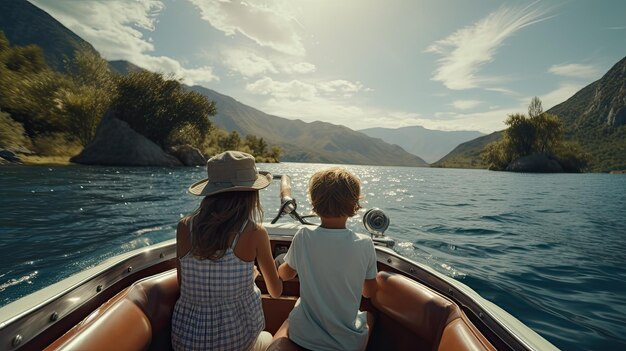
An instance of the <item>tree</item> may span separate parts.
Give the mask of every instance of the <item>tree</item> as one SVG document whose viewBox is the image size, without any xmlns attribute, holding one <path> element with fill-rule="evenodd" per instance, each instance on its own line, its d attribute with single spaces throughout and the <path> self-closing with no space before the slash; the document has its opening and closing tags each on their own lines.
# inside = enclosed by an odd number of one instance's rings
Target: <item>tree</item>
<svg viewBox="0 0 626 351">
<path fill-rule="evenodd" d="M 35 46 L 21 47 L 10 47 L 3 36 L 0 40 L 0 108 L 10 114 L 12 119 L 22 124 L 26 132 L 30 136 L 48 132 L 61 132 L 65 130 L 66 124 L 59 112 L 55 95 L 60 88 L 68 84 L 68 80 L 63 75 L 53 71 L 45 64 L 42 50 Z"/>
<path fill-rule="evenodd" d="M 73 65 L 67 67 L 73 85 L 65 89 L 60 90 L 57 96 L 60 103 L 59 108 L 67 119 L 68 132 L 80 141 L 83 146 L 92 140 L 102 117 L 111 104 L 116 94 L 115 80 L 108 67 L 108 63 L 97 54 L 89 50 L 81 50 L 76 52 Z"/>
<path fill-rule="evenodd" d="M 563 125 L 559 117 L 548 113 L 544 113 L 530 118 L 535 131 L 535 145 L 534 150 L 538 152 L 547 153 L 554 152 L 556 148 L 563 140 Z"/>
<path fill-rule="evenodd" d="M 26 135 L 23 127 L 20 123 L 13 120 L 8 113 L 0 111 L 0 148 L 9 148 L 26 147 L 30 147 L 30 140 Z"/>
<path fill-rule="evenodd" d="M 521 157 L 530 154 L 533 150 L 533 146 L 536 134 L 534 126 L 528 118 L 522 114 L 510 114 L 505 123 L 509 126 L 504 133 L 504 137 L 507 142 L 510 145 L 513 158 Z"/>
<path fill-rule="evenodd" d="M 495 142 L 489 143 L 481 154 L 482 159 L 488 166 L 488 170 L 502 170 L 506 168 L 511 161 L 511 157 L 506 151 L 506 140 L 501 140 Z"/>
<path fill-rule="evenodd" d="M 256 136 L 252 135 L 247 135 L 245 139 L 245 144 L 250 148 L 251 152 L 255 155 L 263 155 L 267 153 L 268 151 L 267 149 L 268 145 L 263 138 L 257 138 Z"/>
<path fill-rule="evenodd" d="M 232 131 L 227 137 L 223 138 L 219 141 L 219 144 L 223 151 L 224 150 L 239 150 L 241 143 L 241 138 L 238 132 L 236 131 Z"/>
<path fill-rule="evenodd" d="M 532 118 L 539 116 L 543 113 L 543 109 L 541 100 L 537 97 L 536 96 L 532 98 L 530 103 L 528 107 L 528 115 L 531 119 Z"/>
<path fill-rule="evenodd" d="M 165 79 L 162 74 L 145 71 L 137 71 L 121 77 L 118 83 L 118 94 L 113 103 L 118 118 L 127 122 L 136 131 L 163 147 L 167 146 L 168 138 L 172 132 L 179 129 L 188 124 L 198 129 L 204 138 L 211 124 L 208 118 L 216 113 L 215 103 L 198 93 L 184 90 L 180 82 L 172 79 Z"/>
</svg>

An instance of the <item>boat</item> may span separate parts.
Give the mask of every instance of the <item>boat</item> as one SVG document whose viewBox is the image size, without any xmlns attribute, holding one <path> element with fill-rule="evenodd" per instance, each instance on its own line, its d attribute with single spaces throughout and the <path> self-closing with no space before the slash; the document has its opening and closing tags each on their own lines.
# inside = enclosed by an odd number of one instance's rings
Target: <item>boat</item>
<svg viewBox="0 0 626 351">
<path fill-rule="evenodd" d="M 0 308 L 0 350 L 171 350 L 170 332 L 172 311 L 179 293 L 176 271 L 176 241 L 172 239 L 161 243 L 115 256 L 94 267 L 78 273 Z M 527 326 L 498 306 L 483 298 L 468 286 L 429 267 L 402 256 L 393 250 L 393 240 L 384 234 L 390 220 L 381 209 L 370 209 L 364 215 L 364 226 L 372 235 L 376 250 L 378 271 L 377 279 L 378 291 L 370 299 L 362 298 L 361 309 L 374 313 L 375 322 L 366 350 L 557 350 L 557 348 Z M 273 253 L 276 258 L 287 251 L 294 235 L 301 227 L 312 225 L 308 217 L 297 214 L 297 203 L 291 196 L 290 177 L 280 176 L 281 206 L 277 216 L 270 222 L 264 224 L 269 233 Z M 275 333 L 289 314 L 299 295 L 299 283 L 297 278 L 284 282 L 283 293 L 279 298 L 271 298 L 262 279 L 258 276 L 256 283 L 261 291 L 267 331 Z M 286 343 L 278 345 L 274 342 L 268 350 L 299 349 L 297 345 Z M 279 220 L 284 217 L 294 220 Z"/>
</svg>

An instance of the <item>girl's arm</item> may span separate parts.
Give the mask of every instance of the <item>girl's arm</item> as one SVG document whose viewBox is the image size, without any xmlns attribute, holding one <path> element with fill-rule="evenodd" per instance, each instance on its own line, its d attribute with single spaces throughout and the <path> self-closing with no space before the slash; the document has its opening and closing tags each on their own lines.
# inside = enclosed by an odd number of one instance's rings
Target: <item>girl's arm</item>
<svg viewBox="0 0 626 351">
<path fill-rule="evenodd" d="M 282 282 L 279 277 L 272 255 L 270 242 L 268 234 L 265 228 L 262 227 L 258 230 L 259 234 L 254 236 L 258 238 L 257 245 L 257 253 L 256 258 L 260 268 L 264 280 L 269 293 L 273 298 L 277 298 L 282 294 L 283 286 Z"/>
</svg>

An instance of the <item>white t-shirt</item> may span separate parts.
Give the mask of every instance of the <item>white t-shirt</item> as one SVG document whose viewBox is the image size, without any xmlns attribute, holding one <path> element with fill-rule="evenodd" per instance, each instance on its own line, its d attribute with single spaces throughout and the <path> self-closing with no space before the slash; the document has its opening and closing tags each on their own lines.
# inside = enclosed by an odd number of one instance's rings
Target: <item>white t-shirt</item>
<svg viewBox="0 0 626 351">
<path fill-rule="evenodd" d="M 365 312 L 359 312 L 360 303 L 364 280 L 375 278 L 377 273 L 375 248 L 370 237 L 362 234 L 358 234 L 348 229 L 329 229 L 317 227 L 313 229 L 303 228 L 296 233 L 285 259 L 288 265 L 297 271 L 300 284 L 300 297 L 289 316 L 289 338 L 301 346 L 313 350 L 360 350 L 367 342 L 367 329 Z"/>
</svg>

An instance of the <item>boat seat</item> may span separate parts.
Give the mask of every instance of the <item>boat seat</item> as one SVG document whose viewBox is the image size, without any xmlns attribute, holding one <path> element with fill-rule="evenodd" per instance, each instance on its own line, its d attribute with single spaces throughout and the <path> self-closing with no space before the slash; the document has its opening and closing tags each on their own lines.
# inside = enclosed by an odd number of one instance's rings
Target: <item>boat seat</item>
<svg viewBox="0 0 626 351">
<path fill-rule="evenodd" d="M 93 312 L 77 325 L 47 347 L 45 351 L 58 350 L 90 350 L 94 351 L 103 350 L 171 350 L 171 343 L 170 336 L 172 311 L 179 294 L 179 289 L 175 269 L 140 280 L 120 292 Z"/>
<path fill-rule="evenodd" d="M 377 282 L 378 290 L 371 300 L 373 306 L 380 312 L 370 342 L 371 349 L 388 349 L 401 350 L 403 345 L 413 345 L 414 349 L 426 349 L 442 351 L 453 350 L 491 351 L 496 349 L 486 339 L 471 323 L 458 306 L 451 301 L 421 284 L 400 274 L 382 271 L 377 274 Z M 410 333 L 401 333 L 402 328 Z M 377 334 L 386 336 L 377 338 Z M 403 327 L 398 328 L 397 324 Z"/>
</svg>

